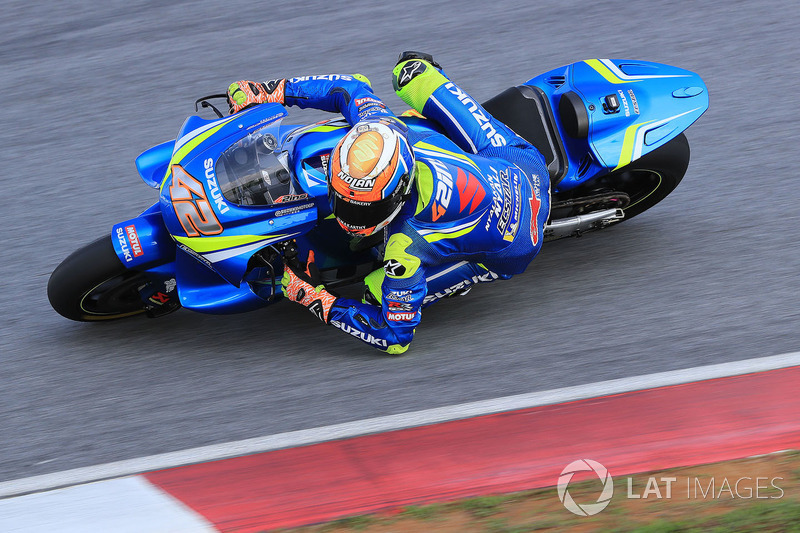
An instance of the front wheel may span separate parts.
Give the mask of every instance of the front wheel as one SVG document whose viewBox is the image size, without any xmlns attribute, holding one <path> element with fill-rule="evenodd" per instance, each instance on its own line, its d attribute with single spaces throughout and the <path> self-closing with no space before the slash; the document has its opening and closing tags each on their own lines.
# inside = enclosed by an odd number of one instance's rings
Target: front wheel
<svg viewBox="0 0 800 533">
<path fill-rule="evenodd" d="M 77 250 L 63 261 L 54 271 L 49 280 L 47 290 L 49 300 L 54 310 L 68 319 L 79 321 L 101 321 L 119 319 L 144 313 L 148 310 L 140 295 L 140 289 L 149 282 L 144 273 L 127 269 L 120 261 L 113 247 L 110 236 L 105 236 Z"/>
</svg>

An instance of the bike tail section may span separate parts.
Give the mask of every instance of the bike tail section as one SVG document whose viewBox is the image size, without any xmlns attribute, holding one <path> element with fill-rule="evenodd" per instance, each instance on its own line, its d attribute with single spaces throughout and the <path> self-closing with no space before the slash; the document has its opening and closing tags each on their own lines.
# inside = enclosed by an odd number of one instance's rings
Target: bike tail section
<svg viewBox="0 0 800 533">
<path fill-rule="evenodd" d="M 529 139 L 534 145 L 543 146 L 545 152 L 551 152 L 548 165 L 556 192 L 572 189 L 598 176 L 617 170 L 664 145 L 684 131 L 706 111 L 709 103 L 707 87 L 699 75 L 684 69 L 647 61 L 611 59 L 591 59 L 552 70 L 529 80 L 523 85 L 515 88 L 514 101 L 537 111 L 542 118 L 543 126 L 531 129 L 532 134 L 540 137 L 539 143 Z"/>
</svg>

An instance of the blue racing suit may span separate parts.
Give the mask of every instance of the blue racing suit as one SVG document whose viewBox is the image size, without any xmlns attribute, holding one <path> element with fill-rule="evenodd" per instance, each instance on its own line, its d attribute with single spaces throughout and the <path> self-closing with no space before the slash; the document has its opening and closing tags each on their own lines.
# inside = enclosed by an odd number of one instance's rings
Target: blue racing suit
<svg viewBox="0 0 800 533">
<path fill-rule="evenodd" d="M 493 117 L 442 72 L 426 61 L 414 59 L 399 63 L 392 74 L 396 93 L 417 112 L 436 123 L 444 133 L 422 134 L 407 130 L 415 157 L 415 189 L 398 216 L 389 225 L 383 268 L 370 274 L 365 281 L 367 292 L 363 302 L 338 297 L 329 313 L 329 323 L 371 345 L 396 355 L 406 351 L 421 318 L 422 308 L 443 297 L 456 294 L 478 282 L 506 279 L 525 270 L 542 246 L 544 226 L 550 210 L 549 175 L 543 157 L 537 149 Z M 342 113 L 350 125 L 366 118 L 403 119 L 395 116 L 373 92 L 366 78 L 358 74 L 303 77 L 286 80 L 284 104 Z"/>
</svg>

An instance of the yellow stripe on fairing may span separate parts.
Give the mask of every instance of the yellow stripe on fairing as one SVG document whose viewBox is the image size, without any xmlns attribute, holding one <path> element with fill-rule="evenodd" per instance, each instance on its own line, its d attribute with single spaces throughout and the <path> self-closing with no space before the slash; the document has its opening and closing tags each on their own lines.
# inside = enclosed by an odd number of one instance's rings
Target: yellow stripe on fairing
<svg viewBox="0 0 800 533">
<path fill-rule="evenodd" d="M 189 141 L 176 152 L 173 155 L 161 185 L 162 189 L 171 173 L 172 165 L 180 163 L 186 155 L 209 137 L 217 132 L 221 128 L 237 117 L 231 117 L 231 118 L 206 131 Z"/>
<path fill-rule="evenodd" d="M 643 126 L 652 122 L 651 120 L 646 122 L 632 125 L 626 128 L 623 141 L 623 145 L 618 164 L 613 170 L 616 170 L 628 164 L 632 161 L 636 138 L 638 129 Z"/>
<path fill-rule="evenodd" d="M 601 62 L 597 59 L 592 59 L 584 61 L 587 64 L 599 73 L 604 78 L 611 83 L 617 84 L 621 84 L 634 82 L 640 80 L 634 80 L 626 81 L 621 79 L 617 76 Z"/>
<path fill-rule="evenodd" d="M 217 251 L 255 243 L 261 241 L 265 241 L 285 236 L 283 235 L 245 235 L 241 236 L 200 237 L 188 237 L 174 236 L 175 240 L 182 244 L 199 253 L 204 253 Z"/>
<path fill-rule="evenodd" d="M 321 125 L 303 132 L 301 133 L 320 132 L 328 132 L 350 127 L 347 125 L 332 126 L 328 125 Z"/>
</svg>

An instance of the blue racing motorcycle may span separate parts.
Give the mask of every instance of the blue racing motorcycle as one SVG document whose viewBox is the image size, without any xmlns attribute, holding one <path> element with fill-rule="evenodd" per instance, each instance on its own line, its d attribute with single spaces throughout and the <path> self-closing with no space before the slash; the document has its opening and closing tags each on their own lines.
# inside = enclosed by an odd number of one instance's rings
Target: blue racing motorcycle
<svg viewBox="0 0 800 533">
<path fill-rule="evenodd" d="M 193 115 L 185 121 L 176 139 L 147 149 L 135 162 L 143 181 L 160 192 L 158 202 L 136 217 L 112 226 L 111 233 L 75 251 L 54 270 L 48 284 L 48 297 L 53 308 L 64 317 L 79 321 L 101 321 L 143 314 L 154 318 L 182 308 L 208 313 L 237 313 L 256 309 L 280 300 L 283 263 L 313 248 L 324 283 L 331 288 L 358 283 L 381 263 L 383 236 L 356 240 L 343 231 L 332 217 L 327 195 L 327 166 L 331 150 L 350 127 L 340 118 L 300 127 L 281 123 L 287 113 L 280 104 L 261 104 L 226 118 L 211 102 L 225 95 L 214 95 L 195 102 L 217 113 L 212 121 Z M 708 108 L 708 91 L 700 76 L 686 70 L 646 61 L 591 59 L 555 69 L 509 89 L 484 103 L 484 108 L 538 148 L 545 157 L 551 180 L 552 207 L 544 238 L 552 240 L 598 230 L 634 217 L 662 200 L 679 184 L 688 167 L 690 148 L 683 132 Z M 440 272 L 428 273 L 428 303 L 465 288 L 463 279 L 454 287 L 445 264 Z M 403 117 L 409 127 L 421 133 L 441 132 L 436 124 L 421 117 Z"/>
</svg>

